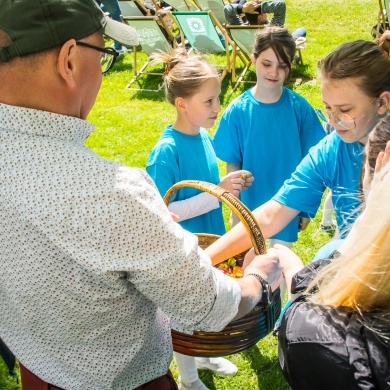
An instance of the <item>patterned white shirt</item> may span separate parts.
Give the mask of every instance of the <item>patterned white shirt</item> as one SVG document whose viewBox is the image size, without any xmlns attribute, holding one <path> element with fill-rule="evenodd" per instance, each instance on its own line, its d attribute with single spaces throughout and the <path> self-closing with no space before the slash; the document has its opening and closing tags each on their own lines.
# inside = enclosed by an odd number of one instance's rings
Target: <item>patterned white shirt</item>
<svg viewBox="0 0 390 390">
<path fill-rule="evenodd" d="M 197 238 L 174 223 L 150 177 L 143 170 L 127 167 L 99 157 L 83 145 L 94 126 L 80 119 L 36 110 L 0 104 L 0 221 L 0 336 L 22 363 L 43 380 L 66 389 L 131 389 L 166 373 L 171 360 L 172 350 L 169 320 L 181 331 L 204 330 L 221 330 L 236 314 L 241 296 L 237 283 L 211 267 L 209 258 L 197 247 Z"/>
</svg>

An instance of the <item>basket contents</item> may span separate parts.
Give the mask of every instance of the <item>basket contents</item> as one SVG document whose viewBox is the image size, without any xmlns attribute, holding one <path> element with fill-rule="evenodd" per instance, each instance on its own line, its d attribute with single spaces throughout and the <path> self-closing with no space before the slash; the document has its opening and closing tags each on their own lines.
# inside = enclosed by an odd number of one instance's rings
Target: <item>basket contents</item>
<svg viewBox="0 0 390 390">
<path fill-rule="evenodd" d="M 217 268 L 222 271 L 222 272 L 228 276 L 235 278 L 242 278 L 243 276 L 243 270 L 241 266 L 237 265 L 236 259 L 235 258 L 231 258 L 227 260 L 219 264 L 218 264 Z"/>
</svg>

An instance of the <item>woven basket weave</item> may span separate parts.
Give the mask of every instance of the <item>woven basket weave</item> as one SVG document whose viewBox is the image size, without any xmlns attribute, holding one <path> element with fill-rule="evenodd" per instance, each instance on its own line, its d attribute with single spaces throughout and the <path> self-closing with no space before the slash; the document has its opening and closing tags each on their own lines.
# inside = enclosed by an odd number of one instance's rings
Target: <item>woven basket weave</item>
<svg viewBox="0 0 390 390">
<path fill-rule="evenodd" d="M 261 306 L 257 306 L 245 316 L 230 323 L 221 332 L 195 332 L 191 335 L 172 330 L 172 338 L 174 351 L 190 356 L 209 357 L 225 356 L 242 351 L 254 345 L 272 331 L 281 311 L 280 292 L 278 288 L 274 293 L 272 303 L 265 311 Z M 266 253 L 266 247 L 261 231 L 250 210 L 234 196 L 222 188 L 210 183 L 199 181 L 187 180 L 177 183 L 169 189 L 164 197 L 164 202 L 168 205 L 174 193 L 182 187 L 192 187 L 214 195 L 225 204 L 237 215 L 248 231 L 256 254 Z M 217 235 L 198 233 L 199 246 L 203 248 L 207 247 L 219 238 Z M 238 265 L 242 265 L 246 251 L 235 256 Z"/>
</svg>

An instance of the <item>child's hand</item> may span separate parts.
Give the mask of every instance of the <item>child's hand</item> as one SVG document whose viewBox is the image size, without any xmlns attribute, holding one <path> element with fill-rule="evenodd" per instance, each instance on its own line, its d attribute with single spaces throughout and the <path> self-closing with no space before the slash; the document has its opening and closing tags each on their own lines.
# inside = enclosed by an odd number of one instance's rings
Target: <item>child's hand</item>
<svg viewBox="0 0 390 390">
<path fill-rule="evenodd" d="M 375 188 L 378 182 L 379 181 L 383 178 L 379 173 L 383 168 L 385 165 L 389 163 L 390 159 L 390 141 L 388 141 L 386 145 L 385 150 L 380 152 L 377 157 L 375 166 L 374 175 L 368 188 L 365 193 L 366 199 L 366 203 L 367 203 L 371 193 Z"/>
<path fill-rule="evenodd" d="M 385 150 L 379 153 L 376 161 L 375 168 L 375 174 L 379 173 L 382 168 L 389 162 L 390 158 L 390 141 L 388 141 L 386 145 L 386 146 Z"/>
<path fill-rule="evenodd" d="M 280 264 L 283 269 L 283 274 L 286 279 L 293 276 L 298 271 L 303 268 L 303 263 L 300 258 L 287 247 L 283 245 L 279 244 L 275 244 L 273 248 L 279 258 Z"/>
<path fill-rule="evenodd" d="M 232 172 L 228 174 L 223 178 L 219 184 L 219 186 L 223 188 L 227 191 L 231 193 L 238 198 L 240 192 L 244 189 L 247 189 L 251 185 L 254 180 L 253 175 L 248 171 L 242 170 Z"/>
</svg>

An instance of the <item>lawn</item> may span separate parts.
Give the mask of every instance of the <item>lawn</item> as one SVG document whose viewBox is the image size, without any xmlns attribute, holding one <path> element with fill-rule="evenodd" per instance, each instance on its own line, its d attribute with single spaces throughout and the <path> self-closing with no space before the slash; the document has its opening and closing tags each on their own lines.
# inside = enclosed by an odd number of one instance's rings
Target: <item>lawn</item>
<svg viewBox="0 0 390 390">
<path fill-rule="evenodd" d="M 85 145 L 101 156 L 130 166 L 144 168 L 149 153 L 165 126 L 174 120 L 175 114 L 173 107 L 166 102 L 162 92 L 156 93 L 133 91 L 124 88 L 132 77 L 132 53 L 121 57 L 111 72 L 105 76 L 95 106 L 87 119 L 98 126 Z M 377 22 L 378 0 L 335 0 L 328 2 L 321 0 L 287 0 L 287 16 L 286 27 L 291 31 L 303 26 L 307 31 L 307 47 L 303 51 L 304 65 L 294 67 L 290 87 L 307 98 L 315 108 L 323 108 L 315 64 L 319 60 L 342 42 L 358 39 L 373 40 L 370 34 L 372 26 Z M 243 390 L 281 390 L 289 388 L 280 371 L 277 358 L 277 340 L 270 334 L 249 350 L 229 357 L 240 369 L 236 377 L 223 379 L 206 372 L 201 372 L 201 378 L 210 389 Z M 308 263 L 315 252 L 329 238 L 328 234 L 319 230 L 320 210 L 307 229 L 301 234 L 293 249 Z M 241 84 L 234 94 L 230 94 L 233 86 L 228 74 L 223 81 L 221 97 L 222 111 L 233 98 L 243 92 L 251 84 Z M 0 360 L 0 390 L 11 390 L 21 389 L 19 385 L 8 375 L 4 365 Z M 162 80 L 157 75 L 144 78 L 144 86 L 156 85 Z M 213 62 L 220 64 L 222 59 L 216 56 L 209 58 Z M 254 80 L 254 73 L 252 69 L 246 78 Z M 172 363 L 172 371 L 177 378 L 176 364 Z M 217 125 L 209 131 L 212 135 Z M 221 163 L 221 174 L 225 169 Z M 141 60 L 146 56 L 140 53 Z"/>
</svg>

